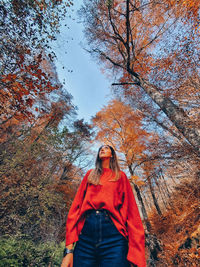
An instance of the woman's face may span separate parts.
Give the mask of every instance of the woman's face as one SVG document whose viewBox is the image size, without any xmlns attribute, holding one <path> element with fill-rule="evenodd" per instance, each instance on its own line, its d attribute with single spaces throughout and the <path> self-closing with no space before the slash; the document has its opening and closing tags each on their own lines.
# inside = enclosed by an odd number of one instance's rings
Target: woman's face
<svg viewBox="0 0 200 267">
<path fill-rule="evenodd" d="M 109 158 L 113 157 L 112 156 L 112 152 L 109 146 L 105 145 L 106 146 L 102 146 L 99 152 L 99 155 L 100 159 Z"/>
</svg>

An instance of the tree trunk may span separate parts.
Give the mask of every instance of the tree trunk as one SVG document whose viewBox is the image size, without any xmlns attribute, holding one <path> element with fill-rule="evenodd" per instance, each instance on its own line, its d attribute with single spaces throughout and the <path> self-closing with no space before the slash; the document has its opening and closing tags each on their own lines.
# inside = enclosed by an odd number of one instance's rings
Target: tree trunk
<svg viewBox="0 0 200 267">
<path fill-rule="evenodd" d="M 131 48 L 131 41 L 130 34 L 131 30 L 130 25 L 130 19 L 131 15 L 129 7 L 130 5 L 130 0 L 126 0 L 126 40 L 124 43 L 127 55 L 126 60 L 126 68 L 127 72 L 131 74 L 136 82 L 152 99 L 156 103 L 172 122 L 188 141 L 191 145 L 196 153 L 200 156 L 200 129 L 197 129 L 197 127 L 186 114 L 183 109 L 177 106 L 168 98 L 162 94 L 160 92 L 156 87 L 142 79 L 139 74 L 134 71 L 134 67 L 131 66 L 130 52 L 134 50 L 134 44 Z"/>
<path fill-rule="evenodd" d="M 171 121 L 187 140 L 190 144 L 195 152 L 200 156 L 200 129 L 197 129 L 197 127 L 193 121 L 189 118 L 182 108 L 181 108 L 176 105 L 168 98 L 160 93 L 157 88 L 156 88 L 152 85 L 146 82 L 142 79 L 138 78 L 139 82 L 138 84 L 152 99 L 161 109 L 168 117 Z M 133 75 L 134 74 L 133 72 L 129 70 L 129 73 Z"/>
<path fill-rule="evenodd" d="M 157 199 L 155 195 L 154 189 L 152 185 L 150 177 L 147 177 L 148 182 L 149 184 L 150 190 L 153 200 L 155 207 L 159 215 L 162 215 L 162 213 L 158 203 Z"/>
<path fill-rule="evenodd" d="M 167 195 L 170 199 L 170 194 L 167 183 L 166 182 L 162 171 L 161 170 L 159 175 L 162 179 L 166 189 Z"/>
<path fill-rule="evenodd" d="M 134 188 L 137 195 L 138 200 L 141 206 L 141 209 L 144 220 L 145 218 L 145 223 L 148 231 L 152 230 L 151 229 L 151 225 L 148 219 L 148 217 L 144 203 L 142 197 L 142 195 L 141 195 L 139 187 L 134 183 L 133 184 Z M 131 166 L 128 166 L 130 174 L 132 175 L 130 176 L 133 176 L 133 172 Z"/>
<path fill-rule="evenodd" d="M 166 210 L 167 208 L 167 204 L 165 200 L 165 195 L 162 189 L 161 188 L 159 180 L 158 180 L 156 176 L 155 181 L 155 182 L 158 188 L 162 201 L 165 207 Z"/>
<path fill-rule="evenodd" d="M 107 55 L 106 58 L 108 60 L 113 64 L 124 69 L 133 77 L 133 81 L 145 91 L 151 98 L 161 109 L 167 116 L 176 127 L 180 131 L 190 144 L 192 147 L 194 152 L 200 157 L 200 131 L 197 127 L 186 114 L 183 109 L 174 104 L 169 98 L 165 96 L 153 85 L 142 79 L 139 74 L 134 71 L 134 67 L 131 62 L 131 53 L 134 54 L 134 45 L 131 41 L 131 33 L 130 35 L 131 29 L 130 24 L 131 13 L 129 8 L 130 4 L 130 0 L 126 0 L 126 13 L 124 14 L 126 19 L 126 39 L 121 36 L 117 36 L 120 40 L 126 51 L 126 57 L 124 57 L 125 61 L 123 65 L 114 61 Z M 113 28 L 115 36 L 117 34 L 116 29 L 113 24 L 110 11 L 110 7 L 108 7 L 109 11 L 109 16 L 111 25 Z M 121 48 L 119 52 L 122 56 Z M 132 55 L 132 56 L 134 60 L 134 55 Z"/>
<path fill-rule="evenodd" d="M 145 205 L 150 212 L 152 208 L 152 206 L 150 200 L 149 202 L 146 196 L 146 194 L 143 194 L 144 201 Z"/>
</svg>

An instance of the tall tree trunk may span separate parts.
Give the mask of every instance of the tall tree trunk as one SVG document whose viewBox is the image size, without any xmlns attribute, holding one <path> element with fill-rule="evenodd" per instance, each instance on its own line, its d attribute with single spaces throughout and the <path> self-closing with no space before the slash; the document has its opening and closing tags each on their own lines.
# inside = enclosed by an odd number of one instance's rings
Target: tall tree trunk
<svg viewBox="0 0 200 267">
<path fill-rule="evenodd" d="M 145 206 L 143 200 L 142 195 L 141 195 L 139 187 L 134 183 L 133 184 L 134 188 L 137 195 L 137 198 L 140 204 L 143 217 L 144 218 L 147 229 L 149 232 L 151 229 L 151 225 L 148 219 L 148 217 Z M 133 175 L 134 174 L 132 169 L 130 165 L 128 166 L 129 170 L 130 173 L 132 177 Z"/>
<path fill-rule="evenodd" d="M 200 156 L 200 129 L 197 129 L 197 127 L 186 114 L 183 109 L 177 106 L 167 97 L 160 93 L 160 92 L 157 88 L 140 77 L 140 75 L 134 71 L 134 66 L 131 66 L 131 61 L 130 57 L 131 49 L 131 41 L 130 34 L 131 30 L 130 23 L 130 15 L 131 15 L 129 7 L 130 7 L 130 0 L 126 0 L 126 40 L 124 44 L 127 54 L 126 59 L 126 66 L 127 72 L 131 74 L 136 82 L 152 99 L 161 109 L 168 117 L 175 126 L 179 130 L 192 146 L 194 151 Z"/>
<path fill-rule="evenodd" d="M 154 189 L 152 185 L 150 176 L 147 177 L 147 178 L 150 190 L 153 200 L 155 207 L 159 215 L 162 215 L 162 213 L 158 203 L 157 199 L 155 195 Z"/>
<path fill-rule="evenodd" d="M 162 171 L 160 171 L 160 175 L 159 175 L 162 179 L 166 189 L 167 195 L 170 199 L 170 194 L 167 183 L 166 182 Z"/>
<path fill-rule="evenodd" d="M 167 204 L 165 200 L 165 195 L 160 185 L 160 183 L 158 179 L 157 178 L 156 176 L 155 178 L 155 182 L 158 188 L 162 201 L 165 207 L 166 208 L 167 208 Z"/>
<path fill-rule="evenodd" d="M 183 109 L 174 104 L 170 99 L 162 94 L 156 86 L 152 85 L 142 78 L 139 74 L 134 71 L 134 66 L 131 61 L 131 54 L 134 60 L 134 47 L 133 40 L 131 40 L 131 26 L 130 20 L 131 16 L 130 5 L 130 0 L 126 0 L 126 13 L 124 13 L 126 21 L 126 27 L 125 31 L 126 33 L 126 37 L 124 37 L 117 32 L 111 14 L 111 9 L 110 11 L 111 6 L 108 6 L 109 14 L 109 18 L 111 26 L 113 29 L 113 34 L 116 35 L 116 39 L 120 41 L 121 45 L 124 46 L 126 53 L 123 53 L 121 49 L 118 48 L 120 53 L 124 59 L 123 63 L 117 62 L 104 53 L 100 53 L 106 60 L 110 61 L 113 65 L 121 68 L 126 70 L 133 78 L 133 82 L 144 90 L 149 96 L 161 109 L 167 116 L 176 127 L 183 135 L 185 137 L 192 147 L 194 152 L 200 157 L 200 129 L 198 129 L 194 122 L 192 122 Z"/>
<path fill-rule="evenodd" d="M 176 105 L 167 97 L 160 93 L 158 89 L 154 86 L 149 83 L 148 83 L 143 79 L 139 77 L 136 78 L 134 72 L 129 69 L 129 71 L 127 71 L 135 77 L 133 78 L 138 80 L 138 84 L 152 99 L 161 109 L 167 116 L 176 127 L 183 135 L 187 140 L 190 144 L 195 152 L 199 157 L 200 155 L 200 129 L 197 128 L 196 124 L 192 121 L 191 120 L 184 111 L 184 110 Z"/>
<path fill-rule="evenodd" d="M 145 194 L 143 194 L 143 197 L 145 205 L 150 212 L 152 208 L 152 206 L 150 200 L 149 202 Z"/>
</svg>

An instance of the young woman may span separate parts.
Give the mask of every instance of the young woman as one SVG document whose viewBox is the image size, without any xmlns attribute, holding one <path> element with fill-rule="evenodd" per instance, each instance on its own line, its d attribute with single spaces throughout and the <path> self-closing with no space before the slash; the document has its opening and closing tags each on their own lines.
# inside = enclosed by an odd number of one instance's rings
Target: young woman
<svg viewBox="0 0 200 267">
<path fill-rule="evenodd" d="M 68 214 L 66 225 L 66 247 L 64 251 L 64 256 L 61 267 L 129 267 L 133 266 L 142 267 L 146 266 L 145 258 L 144 237 L 144 231 L 142 223 L 135 200 L 130 183 L 124 172 L 120 171 L 115 151 L 111 146 L 104 145 L 99 149 L 94 170 L 89 170 L 86 174 L 82 181 Z M 75 248 L 73 249 L 75 241 L 76 243 Z"/>
</svg>

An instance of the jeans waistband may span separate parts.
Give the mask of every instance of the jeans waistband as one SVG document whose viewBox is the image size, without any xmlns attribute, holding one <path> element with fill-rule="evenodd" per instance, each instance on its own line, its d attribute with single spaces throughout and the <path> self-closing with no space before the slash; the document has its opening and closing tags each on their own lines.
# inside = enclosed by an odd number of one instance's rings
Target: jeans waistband
<svg viewBox="0 0 200 267">
<path fill-rule="evenodd" d="M 95 214 L 95 215 L 104 214 L 108 214 L 108 211 L 105 209 L 90 209 L 92 210 L 88 210 L 86 213 L 86 215 Z"/>
</svg>

